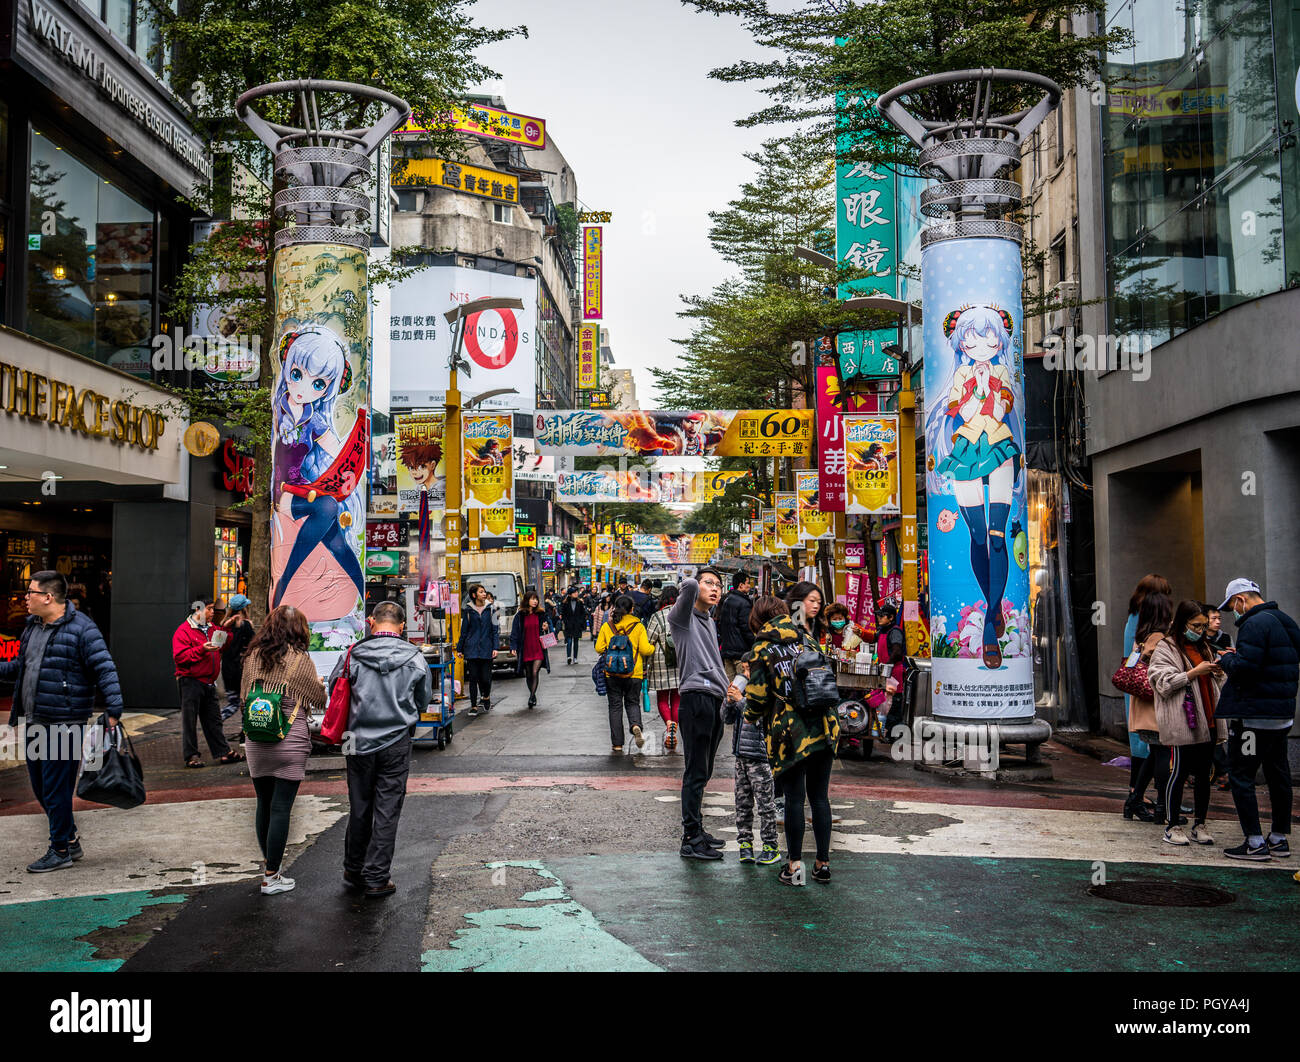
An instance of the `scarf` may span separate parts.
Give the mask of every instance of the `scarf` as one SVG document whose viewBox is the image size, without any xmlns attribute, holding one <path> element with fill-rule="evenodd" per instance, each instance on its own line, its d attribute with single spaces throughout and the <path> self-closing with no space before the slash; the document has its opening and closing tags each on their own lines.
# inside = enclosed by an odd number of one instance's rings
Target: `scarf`
<svg viewBox="0 0 1300 1062">
<path fill-rule="evenodd" d="M 1209 674 L 1201 674 L 1196 680 L 1200 691 L 1202 704 L 1204 707 L 1207 724 L 1212 736 L 1215 725 L 1215 696 L 1214 685 Z M 1209 658 L 1205 657 L 1195 648 L 1189 645 L 1186 649 L 1186 655 L 1194 666 Z"/>
</svg>

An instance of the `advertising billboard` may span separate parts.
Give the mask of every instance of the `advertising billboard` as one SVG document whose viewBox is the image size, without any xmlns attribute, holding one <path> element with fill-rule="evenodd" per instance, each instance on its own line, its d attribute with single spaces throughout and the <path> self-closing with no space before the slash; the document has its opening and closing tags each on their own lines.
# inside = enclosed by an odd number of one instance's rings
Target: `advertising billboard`
<svg viewBox="0 0 1300 1062">
<path fill-rule="evenodd" d="M 600 411 L 596 410 L 538 411 L 534 434 L 540 452 L 603 456 L 691 456 L 808 457 L 813 451 L 813 410 Z"/>
<path fill-rule="evenodd" d="M 899 512 L 899 471 L 897 467 L 899 453 L 898 420 L 896 415 L 870 414 L 854 414 L 843 417 L 846 443 L 846 477 L 847 495 L 846 512 L 850 514 L 891 514 Z"/>
<path fill-rule="evenodd" d="M 591 226 L 583 228 L 583 276 L 582 317 L 588 320 L 600 320 L 603 316 L 603 232 L 601 226 Z"/>
</svg>

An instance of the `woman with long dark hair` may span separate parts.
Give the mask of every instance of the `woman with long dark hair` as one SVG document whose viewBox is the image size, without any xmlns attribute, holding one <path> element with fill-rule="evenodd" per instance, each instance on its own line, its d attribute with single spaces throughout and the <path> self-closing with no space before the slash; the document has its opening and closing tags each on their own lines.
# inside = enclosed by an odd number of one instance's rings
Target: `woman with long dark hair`
<svg viewBox="0 0 1300 1062">
<path fill-rule="evenodd" d="M 676 586 L 668 585 L 663 590 L 657 604 L 657 609 L 646 622 L 647 637 L 656 650 L 650 661 L 647 675 L 649 688 L 656 690 L 658 711 L 665 725 L 664 748 L 670 752 L 677 747 L 678 715 L 680 703 L 680 678 L 678 673 L 675 648 L 667 622 L 667 610 L 677 601 L 678 593 Z"/>
<path fill-rule="evenodd" d="M 520 607 L 513 620 L 510 638 L 510 644 L 516 658 L 518 674 L 524 675 L 529 693 L 528 709 L 534 708 L 537 703 L 537 690 L 540 671 L 543 667 L 550 673 L 549 655 L 541 640 L 541 636 L 553 632 L 538 595 L 535 591 L 529 590 L 524 594 Z"/>
<path fill-rule="evenodd" d="M 304 612 L 291 606 L 276 606 L 245 651 L 240 691 L 242 703 L 247 703 L 248 694 L 259 683 L 262 690 L 281 693 L 280 708 L 290 720 L 288 733 L 278 742 L 247 741 L 245 746 L 248 766 L 256 794 L 255 831 L 266 863 L 260 892 L 269 895 L 292 890 L 296 882 L 281 873 L 281 864 L 288 837 L 291 811 L 311 750 L 308 717 L 311 709 L 323 709 L 328 698 L 308 653 L 310 630 Z"/>
<path fill-rule="evenodd" d="M 456 650 L 462 656 L 471 704 L 467 713 L 468 717 L 477 717 L 480 705 L 484 714 L 491 709 L 492 663 L 497 654 L 498 625 L 488 600 L 488 593 L 481 583 L 474 582 L 466 588 L 467 607 L 462 610 L 460 631 Z"/>
<path fill-rule="evenodd" d="M 1125 710 L 1129 733 L 1130 759 L 1130 796 L 1125 805 L 1124 816 L 1127 820 L 1135 817 L 1150 822 L 1142 795 L 1151 776 L 1148 765 L 1149 747 L 1138 734 L 1138 728 L 1132 725 L 1132 698 L 1125 694 Z M 1172 588 L 1163 576 L 1152 573 L 1145 576 L 1139 581 L 1129 601 L 1127 617 L 1122 637 L 1123 651 L 1130 655 L 1135 649 L 1140 609 L 1148 594 L 1158 593 L 1171 598 Z M 1137 784 L 1145 772 L 1146 780 L 1139 789 Z M 1170 602 L 1170 618 L 1172 617 L 1172 602 Z"/>
<path fill-rule="evenodd" d="M 805 829 L 804 800 L 810 805 L 817 855 L 812 877 L 819 883 L 830 883 L 829 852 L 832 819 L 828 793 L 830 774 L 839 734 L 839 722 L 834 706 L 813 717 L 802 714 L 795 706 L 793 687 L 793 664 L 802 651 L 819 649 L 814 635 L 823 597 L 818 587 L 811 582 L 798 582 L 785 595 L 791 615 L 775 615 L 757 631 L 753 650 L 742 659 L 749 667 L 749 681 L 744 691 L 746 720 L 764 727 L 773 776 L 781 785 L 785 800 L 785 831 L 788 861 L 778 877 L 783 885 L 802 885 L 806 879 L 801 855 Z"/>
<path fill-rule="evenodd" d="M 1225 722 L 1214 718 L 1224 674 L 1205 642 L 1209 621 L 1199 601 L 1183 600 L 1175 610 L 1167 637 L 1154 648 L 1147 675 L 1155 696 L 1155 712 L 1162 744 L 1171 750 L 1170 770 L 1164 802 L 1173 820 L 1181 802 L 1184 783 L 1189 774 L 1194 779 L 1194 822 L 1189 836 L 1177 825 L 1166 826 L 1164 841 L 1176 845 L 1215 843 L 1206 826 L 1210 797 L 1210 780 L 1215 744 L 1228 740 Z"/>
<path fill-rule="evenodd" d="M 1124 818 L 1163 822 L 1165 811 L 1163 800 L 1167 786 L 1169 766 L 1169 750 L 1161 744 L 1153 699 L 1135 696 L 1130 698 L 1128 721 L 1130 732 L 1150 751 L 1141 763 L 1124 809 Z M 1139 609 L 1132 652 L 1149 665 L 1153 652 L 1166 635 L 1173 616 L 1173 603 L 1167 595 L 1153 591 L 1146 595 Z M 1154 813 L 1147 810 L 1144 800 L 1146 786 L 1154 778 L 1156 785 L 1156 805 Z"/>
</svg>

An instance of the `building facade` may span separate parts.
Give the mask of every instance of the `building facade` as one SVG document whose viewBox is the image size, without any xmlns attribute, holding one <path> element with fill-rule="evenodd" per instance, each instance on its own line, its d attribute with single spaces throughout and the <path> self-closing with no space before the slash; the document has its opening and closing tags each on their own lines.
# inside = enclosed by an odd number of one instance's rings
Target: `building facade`
<svg viewBox="0 0 1300 1062">
<path fill-rule="evenodd" d="M 1126 602 L 1139 577 L 1154 570 L 1170 579 L 1176 597 L 1219 603 L 1228 580 L 1241 575 L 1255 580 L 1286 612 L 1300 613 L 1300 541 L 1292 530 L 1300 504 L 1300 365 L 1292 339 L 1300 319 L 1300 170 L 1297 51 L 1300 46 L 1300 10 L 1288 0 L 1218 0 L 1172 5 L 1162 0 L 1125 0 L 1108 12 L 1109 23 L 1133 30 L 1133 47 L 1105 57 L 1109 88 L 1079 127 L 1081 216 L 1100 221 L 1083 227 L 1100 238 L 1102 253 L 1081 255 L 1082 335 L 1101 348 L 1087 384 L 1088 446 L 1095 486 L 1097 597 L 1104 610 L 1098 661 L 1103 725 L 1123 731 L 1123 702 L 1105 680 L 1127 648 L 1121 644 Z"/>
</svg>

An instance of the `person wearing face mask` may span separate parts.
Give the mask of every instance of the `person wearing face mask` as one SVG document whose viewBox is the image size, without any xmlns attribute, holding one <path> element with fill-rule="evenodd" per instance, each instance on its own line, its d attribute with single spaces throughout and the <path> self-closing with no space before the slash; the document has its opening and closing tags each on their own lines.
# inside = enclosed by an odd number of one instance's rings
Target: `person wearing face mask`
<svg viewBox="0 0 1300 1062">
<path fill-rule="evenodd" d="M 1221 609 L 1232 609 L 1238 630 L 1236 650 L 1222 653 L 1217 660 L 1227 676 L 1220 698 L 1218 715 L 1229 723 L 1229 778 L 1236 810 L 1246 840 L 1241 845 L 1223 850 L 1226 857 L 1259 862 L 1288 857 L 1293 794 L 1287 752 L 1287 736 L 1295 721 L 1297 687 L 1300 680 L 1300 626 L 1273 601 L 1264 600 L 1258 583 L 1240 577 L 1228 583 Z M 1261 765 L 1269 792 L 1272 816 L 1271 832 L 1263 835 L 1255 789 L 1255 776 Z"/>
<path fill-rule="evenodd" d="M 838 649 L 845 648 L 845 639 L 854 640 L 854 634 L 847 607 L 836 601 L 827 607 L 824 614 L 827 628 L 827 634 L 824 645 L 828 648 Z"/>
<path fill-rule="evenodd" d="M 1214 716 L 1224 675 L 1204 641 L 1209 622 L 1198 601 L 1184 600 L 1176 607 L 1168 635 L 1153 648 L 1147 678 L 1155 695 L 1155 713 L 1161 745 L 1171 750 L 1170 771 L 1164 801 L 1167 809 L 1180 808 L 1184 784 L 1189 775 L 1194 779 L 1194 819 L 1190 835 L 1173 822 L 1165 828 L 1164 841 L 1176 845 L 1213 845 L 1213 838 L 1205 827 L 1210 798 L 1210 777 L 1215 743 L 1227 740 L 1226 723 Z"/>
</svg>

